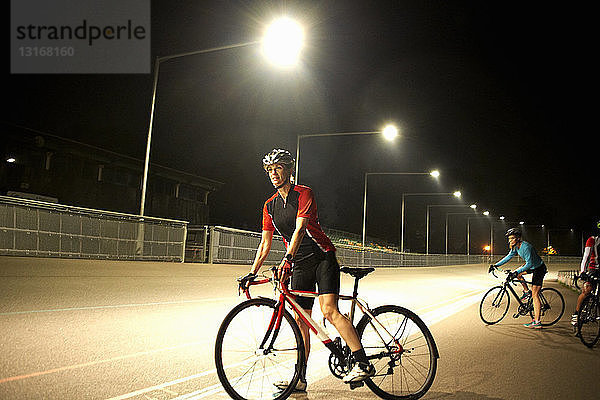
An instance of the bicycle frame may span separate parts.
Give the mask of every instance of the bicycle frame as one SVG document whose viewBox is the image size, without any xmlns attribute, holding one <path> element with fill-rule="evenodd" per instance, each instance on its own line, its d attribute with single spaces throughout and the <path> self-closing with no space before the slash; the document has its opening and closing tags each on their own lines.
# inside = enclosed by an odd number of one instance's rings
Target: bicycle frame
<svg viewBox="0 0 600 400">
<path fill-rule="evenodd" d="M 275 291 L 279 293 L 275 310 L 271 319 L 264 338 L 259 347 L 266 352 L 270 350 L 276 338 L 279 331 L 286 302 L 294 310 L 299 317 L 318 338 L 323 344 L 327 348 L 340 360 L 344 360 L 345 356 L 342 354 L 341 349 L 336 346 L 323 327 L 313 320 L 299 304 L 295 300 L 295 296 L 315 298 L 319 296 L 317 292 L 293 290 L 288 289 L 288 279 L 291 275 L 291 271 L 284 274 L 281 279 L 276 279 L 276 272 L 272 270 L 274 277 L 248 283 L 248 288 L 244 291 L 248 299 L 251 298 L 249 290 L 249 286 L 267 283 L 273 283 Z M 392 343 L 398 348 L 393 351 L 397 353 L 403 351 L 403 347 L 395 338 L 376 318 L 371 312 L 367 305 L 357 297 L 358 279 L 355 282 L 353 296 L 343 295 L 339 295 L 338 299 L 348 301 L 352 301 L 350 316 L 350 321 L 353 325 L 354 314 L 356 305 L 360 309 L 362 313 L 369 316 L 371 325 L 374 321 L 379 327 L 391 340 L 384 340 L 378 329 L 375 330 L 384 343 Z M 271 335 L 273 333 L 271 341 L 267 347 L 264 347 Z"/>
</svg>

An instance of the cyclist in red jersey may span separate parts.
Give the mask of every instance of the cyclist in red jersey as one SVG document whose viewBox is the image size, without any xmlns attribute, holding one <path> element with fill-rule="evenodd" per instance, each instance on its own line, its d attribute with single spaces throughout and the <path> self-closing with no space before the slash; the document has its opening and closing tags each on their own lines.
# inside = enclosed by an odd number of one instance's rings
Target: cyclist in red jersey
<svg viewBox="0 0 600 400">
<path fill-rule="evenodd" d="M 600 236 L 590 236 L 586 242 L 584 252 L 580 266 L 580 277 L 583 278 L 587 275 L 600 274 L 599 259 L 598 254 L 600 250 Z M 582 287 L 582 291 L 577 300 L 575 312 L 572 315 L 571 322 L 573 326 L 577 326 L 577 321 L 581 305 L 586 296 L 592 291 L 593 287 L 589 282 L 585 281 Z M 597 221 L 596 226 L 597 230 L 600 231 L 600 221 Z"/>
<path fill-rule="evenodd" d="M 272 243 L 273 234 L 276 229 L 283 238 L 287 253 L 279 265 L 280 270 L 294 264 L 291 280 L 291 286 L 293 290 L 314 291 L 318 285 L 319 302 L 322 314 L 336 329 L 350 348 L 356 361 L 353 369 L 343 378 L 344 383 L 357 382 L 374 375 L 375 369 L 367 358 L 354 327 L 347 318 L 340 313 L 337 305 L 340 285 L 340 268 L 335 255 L 335 247 L 320 227 L 318 219 L 316 203 L 311 188 L 300 185 L 295 185 L 292 181 L 295 160 L 287 150 L 275 149 L 264 157 L 263 166 L 271 182 L 277 191 L 265 203 L 263 209 L 262 236 L 249 276 L 254 277 L 268 256 Z M 305 346 L 307 361 L 310 351 L 310 337 L 309 328 L 297 314 L 296 319 L 300 328 Z M 299 297 L 295 300 L 310 315 L 312 314 L 313 298 Z M 302 375 L 295 389 L 297 391 L 306 391 L 306 371 L 302 371 Z M 288 382 L 281 382 L 274 385 L 284 388 L 288 386 Z"/>
</svg>

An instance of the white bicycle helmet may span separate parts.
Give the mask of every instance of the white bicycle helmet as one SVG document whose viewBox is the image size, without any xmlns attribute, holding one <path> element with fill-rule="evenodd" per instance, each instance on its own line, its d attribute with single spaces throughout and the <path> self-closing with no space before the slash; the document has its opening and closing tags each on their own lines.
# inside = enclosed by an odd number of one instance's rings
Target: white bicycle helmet
<svg viewBox="0 0 600 400">
<path fill-rule="evenodd" d="M 294 165 L 295 161 L 292 155 L 289 151 L 282 149 L 273 149 L 272 151 L 265 155 L 262 161 L 263 163 L 263 168 L 266 169 L 270 165 L 277 164 L 281 164 L 287 166 L 291 168 Z"/>
</svg>

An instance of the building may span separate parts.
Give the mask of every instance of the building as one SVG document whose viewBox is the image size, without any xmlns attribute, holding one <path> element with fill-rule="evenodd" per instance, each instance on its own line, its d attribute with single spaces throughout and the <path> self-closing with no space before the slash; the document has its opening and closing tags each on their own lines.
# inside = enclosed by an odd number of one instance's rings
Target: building
<svg viewBox="0 0 600 400">
<path fill-rule="evenodd" d="M 54 202 L 70 205 L 139 215 L 143 168 L 142 160 L 50 134 L 3 123 L 0 128 L 2 133 L 0 172 L 0 194 Z M 209 217 L 208 195 L 223 186 L 223 183 L 192 174 L 151 163 L 149 170 L 145 215 L 157 217 L 189 221 L 191 225 L 208 225 Z"/>
</svg>

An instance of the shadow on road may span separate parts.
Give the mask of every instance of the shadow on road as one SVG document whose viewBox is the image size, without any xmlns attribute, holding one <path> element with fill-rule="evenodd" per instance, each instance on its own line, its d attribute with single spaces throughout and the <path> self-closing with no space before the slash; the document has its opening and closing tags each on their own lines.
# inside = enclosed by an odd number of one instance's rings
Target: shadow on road
<svg viewBox="0 0 600 400">
<path fill-rule="evenodd" d="M 578 338 L 574 334 L 573 329 L 569 322 L 562 322 L 556 323 L 556 325 L 538 330 L 524 328 L 521 323 L 503 324 L 493 325 L 485 327 L 490 334 L 510 337 L 516 339 L 534 341 L 550 349 L 563 349 L 568 347 L 570 351 L 588 354 L 590 350 L 584 346 Z"/>
<path fill-rule="evenodd" d="M 460 390 L 452 393 L 436 392 L 429 392 L 426 398 L 429 399 L 445 399 L 468 400 L 505 400 L 499 397 L 490 397 L 486 395 L 472 392 L 464 391 L 460 391 Z"/>
</svg>

